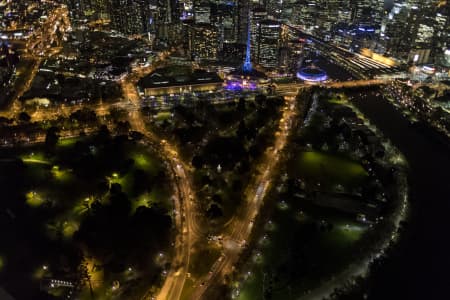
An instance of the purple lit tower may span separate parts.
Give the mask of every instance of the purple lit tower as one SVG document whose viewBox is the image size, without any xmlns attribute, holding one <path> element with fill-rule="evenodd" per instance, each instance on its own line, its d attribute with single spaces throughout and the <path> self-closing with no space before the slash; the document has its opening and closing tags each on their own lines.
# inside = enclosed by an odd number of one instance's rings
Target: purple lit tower
<svg viewBox="0 0 450 300">
<path fill-rule="evenodd" d="M 247 30 L 247 34 L 246 53 L 245 58 L 243 66 L 243 73 L 250 73 L 252 72 L 251 53 L 250 49 L 251 45 L 251 41 L 250 24 L 250 17 L 248 20 Z"/>
<path fill-rule="evenodd" d="M 269 84 L 269 81 L 264 73 L 257 70 L 253 68 L 251 61 L 251 40 L 250 23 L 249 19 L 247 27 L 247 34 L 246 49 L 245 58 L 242 67 L 228 75 L 226 78 L 226 82 L 225 89 L 232 91 L 251 91 L 260 90 Z"/>
</svg>

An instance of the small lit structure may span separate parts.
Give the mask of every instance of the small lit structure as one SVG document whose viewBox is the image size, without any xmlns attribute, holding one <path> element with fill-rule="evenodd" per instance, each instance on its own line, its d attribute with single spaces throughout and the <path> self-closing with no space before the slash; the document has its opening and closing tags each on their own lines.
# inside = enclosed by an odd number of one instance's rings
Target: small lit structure
<svg viewBox="0 0 450 300">
<path fill-rule="evenodd" d="M 430 75 L 434 75 L 436 71 L 436 68 L 433 66 L 429 65 L 425 65 L 421 67 L 421 71 L 425 74 Z"/>
<path fill-rule="evenodd" d="M 239 70 L 228 75 L 226 79 L 225 89 L 231 91 L 254 91 L 260 89 L 265 86 L 269 84 L 270 82 L 264 73 L 257 71 L 253 69 L 253 70 L 249 72 L 245 72 L 244 70 Z"/>
</svg>

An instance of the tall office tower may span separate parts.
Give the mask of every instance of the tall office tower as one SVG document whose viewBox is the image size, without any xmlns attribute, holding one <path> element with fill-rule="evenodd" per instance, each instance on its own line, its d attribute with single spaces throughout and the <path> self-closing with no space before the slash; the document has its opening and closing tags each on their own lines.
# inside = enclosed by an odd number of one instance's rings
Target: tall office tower
<svg viewBox="0 0 450 300">
<path fill-rule="evenodd" d="M 237 3 L 237 7 L 238 17 L 236 21 L 237 35 L 237 42 L 243 44 L 245 44 L 247 39 L 247 33 L 250 10 L 250 0 L 238 0 Z"/>
<path fill-rule="evenodd" d="M 90 10 L 91 6 L 91 1 L 89 0 L 66 0 L 66 2 L 69 12 L 70 17 L 72 22 L 76 23 L 78 21 L 82 20 L 86 18 L 86 13 Z"/>
<path fill-rule="evenodd" d="M 342 0 L 329 0 L 325 2 L 325 9 L 327 12 L 329 21 L 336 23 L 344 23 L 348 24 L 350 22 L 351 18 L 351 9 L 348 1 Z"/>
<path fill-rule="evenodd" d="M 221 34 L 223 42 L 236 42 L 236 26 L 235 26 L 237 18 L 236 13 L 236 5 L 225 4 L 220 6 L 218 11 L 219 13 L 218 24 L 221 28 Z"/>
<path fill-rule="evenodd" d="M 251 12 L 249 17 L 250 19 L 250 42 L 251 48 L 250 46 L 252 57 L 259 57 L 259 40 L 260 22 L 268 18 L 268 14 L 266 10 L 261 6 L 254 7 Z"/>
<path fill-rule="evenodd" d="M 142 6 L 137 1 L 133 0 L 116 0 L 112 2 L 111 17 L 111 27 L 112 29 L 125 34 L 131 35 L 144 33 L 145 31 Z"/>
<path fill-rule="evenodd" d="M 319 9 L 318 2 L 317 0 L 300 0 L 297 6 L 293 7 L 293 12 L 290 21 L 294 24 L 299 25 L 304 31 L 308 33 L 312 33 L 315 27 Z"/>
<path fill-rule="evenodd" d="M 438 5 L 436 4 L 440 2 L 439 0 L 406 0 L 406 3 L 409 7 L 414 8 L 422 9 L 423 8 L 428 8 Z"/>
<path fill-rule="evenodd" d="M 196 0 L 198 1 L 194 1 L 194 19 L 196 24 L 210 24 L 211 20 L 211 3 L 207 0 Z"/>
<path fill-rule="evenodd" d="M 351 20 L 351 8 L 348 1 L 342 0 L 330 0 L 323 2 L 323 7 L 320 11 L 325 13 L 320 13 L 321 23 L 321 27 L 318 27 L 323 31 L 322 36 L 329 36 L 331 33 L 333 28 L 340 24 L 349 24 Z"/>
<path fill-rule="evenodd" d="M 225 44 L 236 43 L 235 20 L 237 19 L 236 14 L 236 7 L 233 2 L 221 2 L 223 3 L 213 4 L 211 6 L 210 24 L 216 27 L 218 32 L 218 46 L 221 53 Z"/>
<path fill-rule="evenodd" d="M 351 0 L 350 5 L 352 14 L 351 18 L 353 24 L 358 25 L 378 25 L 380 24 L 384 14 L 384 0 Z"/>
<path fill-rule="evenodd" d="M 335 27 L 344 24 L 348 24 L 351 22 L 352 12 L 349 1 L 345 0 L 301 0 L 298 5 L 294 6 L 290 20 L 294 24 L 299 25 L 303 31 L 317 36 L 326 40 L 330 39 L 333 31 Z"/>
<path fill-rule="evenodd" d="M 289 22 L 290 19 L 293 13 L 294 9 L 298 4 L 296 0 L 282 0 L 280 6 L 281 8 L 281 12 L 279 16 L 279 20 L 283 23 Z"/>
<path fill-rule="evenodd" d="M 218 57 L 218 32 L 216 27 L 211 25 L 205 24 L 195 24 L 187 27 L 188 33 L 188 40 L 189 44 L 188 48 L 189 54 L 193 60 L 216 60 Z"/>
<path fill-rule="evenodd" d="M 156 34 L 157 26 L 161 22 L 160 17 L 160 10 L 158 6 L 158 1 L 154 0 L 149 0 L 151 1 L 145 1 L 143 5 L 142 6 L 142 11 L 144 27 L 145 32 L 154 35 Z"/>
<path fill-rule="evenodd" d="M 435 54 L 433 50 L 434 39 L 436 28 L 435 19 L 437 8 L 436 1 L 432 0 L 417 1 L 417 0 L 408 1 L 410 12 L 410 17 L 409 21 L 410 31 L 412 38 L 411 48 L 408 57 L 408 62 L 416 63 L 420 64 L 434 61 Z"/>
<path fill-rule="evenodd" d="M 109 14 L 109 1 L 107 0 L 91 0 L 91 6 L 93 10 L 93 14 L 94 14 L 96 19 L 107 19 L 110 17 Z"/>
<path fill-rule="evenodd" d="M 269 17 L 273 19 L 279 20 L 281 16 L 283 8 L 283 0 L 265 0 L 264 3 L 265 8 L 268 13 Z"/>
<path fill-rule="evenodd" d="M 406 23 L 408 19 L 409 13 L 408 9 L 405 3 L 396 2 L 389 13 L 382 22 L 381 28 L 380 32 L 379 43 L 376 50 L 379 52 L 383 52 L 389 55 L 397 57 L 399 56 L 403 56 L 407 49 L 403 49 L 407 46 L 408 41 L 405 41 L 404 32 Z"/>
<path fill-rule="evenodd" d="M 166 22 L 171 24 L 178 23 L 182 17 L 182 13 L 184 10 L 184 2 L 183 2 L 176 0 L 159 0 L 159 4 L 157 4 L 161 7 L 161 11 L 165 13 L 164 19 L 165 17 Z M 140 1 L 144 1 L 146 0 L 142 0 Z"/>
<path fill-rule="evenodd" d="M 341 24 L 349 24 L 351 17 L 351 10 L 348 1 L 342 0 L 310 0 L 308 1 L 303 1 L 303 7 L 294 11 L 299 14 L 298 16 L 298 24 L 303 27 L 304 30 L 326 40 L 330 40 L 334 28 Z"/>
<path fill-rule="evenodd" d="M 193 18 L 194 12 L 194 1 L 192 0 L 182 0 L 179 2 L 180 10 L 180 19 L 183 20 L 189 20 Z"/>
<path fill-rule="evenodd" d="M 155 40 L 157 43 L 161 43 L 162 45 L 177 44 L 182 37 L 181 32 L 182 27 L 180 18 L 173 18 L 180 12 L 178 4 L 173 6 L 172 0 L 133 0 L 136 1 L 140 1 L 141 5 L 144 29 L 144 33 L 148 34 L 151 40 Z M 173 11 L 173 7 L 177 8 L 175 14 Z"/>
<path fill-rule="evenodd" d="M 433 51 L 434 38 L 437 34 L 436 21 L 436 14 L 437 6 L 435 0 L 409 0 L 395 3 L 392 10 L 382 24 L 380 35 L 380 40 L 382 47 L 388 54 L 403 60 L 409 63 L 419 64 L 428 63 L 434 60 L 434 55 Z"/>
<path fill-rule="evenodd" d="M 266 68 L 274 68 L 278 66 L 279 62 L 279 45 L 281 34 L 281 25 L 278 21 L 267 19 L 260 22 L 259 31 L 259 37 L 258 41 L 259 55 L 256 59 L 260 65 Z"/>
<path fill-rule="evenodd" d="M 338 2 L 337 13 L 337 21 L 338 23 L 349 24 L 351 21 L 351 8 L 348 2 L 349 1 L 340 1 Z"/>
<path fill-rule="evenodd" d="M 218 33 L 218 46 L 221 57 L 224 61 L 235 62 L 240 61 L 243 54 L 244 45 L 239 34 L 240 19 L 239 10 L 240 9 L 237 0 L 229 1 L 231 0 L 220 0 L 217 5 L 214 5 L 212 9 L 211 22 L 212 25 L 216 26 Z"/>
<path fill-rule="evenodd" d="M 109 8 L 110 0 L 66 0 L 67 8 L 68 6 L 70 16 L 73 22 L 88 20 L 107 19 L 109 18 Z"/>
<path fill-rule="evenodd" d="M 434 32 L 435 34 L 433 42 L 433 52 L 436 57 L 436 63 L 443 66 L 450 67 L 450 4 L 448 1 L 446 4 L 438 5 L 435 16 L 435 28 Z"/>
<path fill-rule="evenodd" d="M 302 65 L 303 61 L 302 57 L 304 56 L 305 52 L 305 40 L 298 37 L 298 32 L 291 27 L 286 26 L 282 25 L 281 37 L 281 41 L 280 43 L 281 47 L 280 52 L 280 65 L 282 68 L 284 64 L 285 69 L 293 71 L 298 70 Z"/>
</svg>

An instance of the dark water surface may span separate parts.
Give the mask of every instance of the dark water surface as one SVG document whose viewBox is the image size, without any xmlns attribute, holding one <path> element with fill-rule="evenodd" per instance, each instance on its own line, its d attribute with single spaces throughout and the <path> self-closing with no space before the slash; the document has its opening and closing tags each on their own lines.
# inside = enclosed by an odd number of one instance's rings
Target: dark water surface
<svg viewBox="0 0 450 300">
<path fill-rule="evenodd" d="M 412 210 L 412 215 L 403 240 L 398 246 L 392 258 L 382 267 L 380 272 L 371 279 L 370 299 L 450 299 L 449 291 L 450 287 L 450 180 L 449 172 L 450 168 L 450 148 L 424 129 L 409 125 L 409 121 L 386 100 L 372 94 L 358 99 L 353 102 L 393 143 L 404 154 L 410 165 L 410 195 Z"/>
</svg>

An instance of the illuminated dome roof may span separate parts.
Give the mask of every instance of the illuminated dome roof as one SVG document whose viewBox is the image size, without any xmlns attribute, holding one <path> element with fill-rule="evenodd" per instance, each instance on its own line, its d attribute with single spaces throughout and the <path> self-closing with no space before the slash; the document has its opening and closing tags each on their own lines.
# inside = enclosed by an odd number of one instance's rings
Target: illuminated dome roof
<svg viewBox="0 0 450 300">
<path fill-rule="evenodd" d="M 320 82 L 324 81 L 328 79 L 328 77 L 327 73 L 323 70 L 317 67 L 313 66 L 309 66 L 307 67 L 301 68 L 297 73 L 296 75 L 299 79 L 310 82 Z"/>
</svg>

